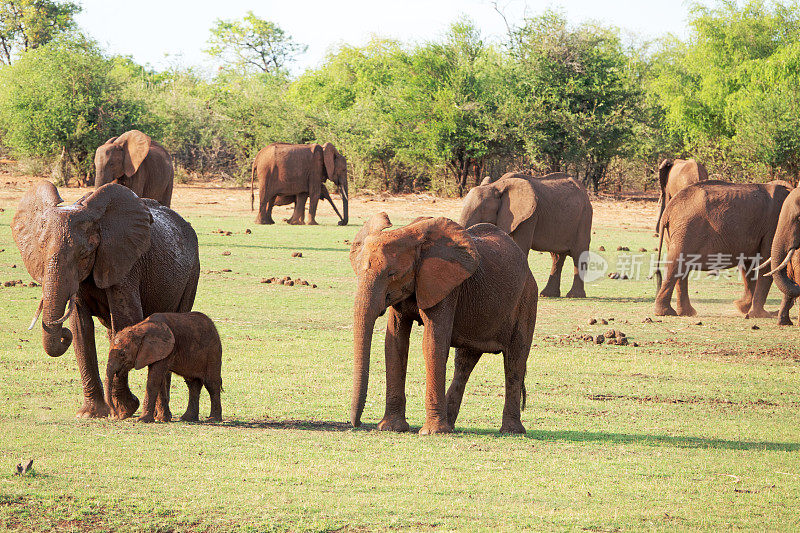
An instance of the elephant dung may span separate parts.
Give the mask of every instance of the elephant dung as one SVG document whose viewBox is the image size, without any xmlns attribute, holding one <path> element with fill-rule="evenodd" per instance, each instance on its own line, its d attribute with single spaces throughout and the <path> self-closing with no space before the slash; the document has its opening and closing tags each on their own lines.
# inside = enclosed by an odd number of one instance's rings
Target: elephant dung
<svg viewBox="0 0 800 533">
<path fill-rule="evenodd" d="M 291 254 L 291 258 L 292 257 L 302 258 L 303 256 L 302 252 L 294 252 Z"/>
<path fill-rule="evenodd" d="M 252 233 L 251 229 L 247 228 L 245 231 L 245 234 L 249 234 L 248 235 Z"/>
<path fill-rule="evenodd" d="M 224 256 L 230 256 L 231 254 L 231 252 L 229 251 L 223 251 L 222 254 Z"/>
<path fill-rule="evenodd" d="M 597 319 L 595 318 L 590 318 L 588 321 L 588 325 L 593 325 L 597 323 Z"/>
<path fill-rule="evenodd" d="M 598 344 L 603 344 L 604 340 L 605 342 L 605 338 L 601 333 L 594 338 L 594 343 L 600 345 Z"/>
</svg>

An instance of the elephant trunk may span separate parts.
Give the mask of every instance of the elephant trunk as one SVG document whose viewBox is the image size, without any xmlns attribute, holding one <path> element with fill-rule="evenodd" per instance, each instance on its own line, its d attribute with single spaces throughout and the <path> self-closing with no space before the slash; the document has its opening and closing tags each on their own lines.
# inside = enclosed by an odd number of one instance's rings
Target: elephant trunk
<svg viewBox="0 0 800 533">
<path fill-rule="evenodd" d="M 788 275 L 786 266 L 784 262 L 792 251 L 797 249 L 797 245 L 787 241 L 786 239 L 776 239 L 773 243 L 771 254 L 771 265 L 776 267 L 772 274 L 773 280 L 782 293 L 791 298 L 795 298 L 800 297 L 800 286 L 792 279 Z"/>
<path fill-rule="evenodd" d="M 354 307 L 354 367 L 350 417 L 351 423 L 354 427 L 359 427 L 361 423 L 361 417 L 365 404 L 368 387 L 371 343 L 375 323 L 378 317 L 385 308 L 385 291 L 376 290 L 376 285 L 374 281 L 359 280 L 359 285 L 356 296 L 356 303 Z"/>
<path fill-rule="evenodd" d="M 117 414 L 113 403 L 112 394 L 114 379 L 121 370 L 123 370 L 123 360 L 120 354 L 114 350 L 110 350 L 106 373 L 106 385 L 104 391 L 105 402 L 109 408 L 111 413 L 115 415 Z"/>
<path fill-rule="evenodd" d="M 348 189 L 348 185 L 345 179 L 340 186 L 340 192 L 342 199 L 342 209 L 343 215 L 339 225 L 346 226 L 349 220 L 349 213 L 348 206 L 349 200 Z"/>
<path fill-rule="evenodd" d="M 43 287 L 42 310 L 43 346 L 46 353 L 52 357 L 58 357 L 64 354 L 72 342 L 72 334 L 69 329 L 63 327 L 63 323 L 69 316 L 74 308 L 73 295 L 72 291 L 66 290 L 57 283 L 47 280 Z M 69 309 L 65 310 L 69 304 Z"/>
</svg>

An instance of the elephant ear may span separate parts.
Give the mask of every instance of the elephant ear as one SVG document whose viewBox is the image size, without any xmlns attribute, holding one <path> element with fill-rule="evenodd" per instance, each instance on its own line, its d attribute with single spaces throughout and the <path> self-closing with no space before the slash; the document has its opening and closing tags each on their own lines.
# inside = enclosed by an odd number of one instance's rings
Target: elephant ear
<svg viewBox="0 0 800 533">
<path fill-rule="evenodd" d="M 376 234 L 393 225 L 385 212 L 380 212 L 372 216 L 359 231 L 353 239 L 351 243 L 351 247 L 349 256 L 352 268 L 356 272 L 357 259 L 363 245 L 364 240 L 371 235 Z"/>
<path fill-rule="evenodd" d="M 439 217 L 418 223 L 426 226 L 420 249 L 420 260 L 416 274 L 416 296 L 417 304 L 420 309 L 427 309 L 437 304 L 474 273 L 478 267 L 480 258 L 473 240 L 462 226 L 451 220 L 443 217 Z"/>
<path fill-rule="evenodd" d="M 115 136 L 110 138 L 103 144 L 111 144 L 115 142 L 118 138 L 118 136 Z"/>
<path fill-rule="evenodd" d="M 335 162 L 336 156 L 342 157 L 340 155 L 332 143 L 326 142 L 323 146 L 322 144 L 324 164 L 327 176 L 331 181 L 333 181 L 335 169 Z"/>
<path fill-rule="evenodd" d="M 133 266 L 150 247 L 151 226 L 153 219 L 150 211 L 138 196 L 125 186 L 111 183 L 100 187 L 83 201 L 83 208 L 89 219 L 97 223 L 99 228 L 100 242 L 97 249 L 93 272 L 95 283 L 99 288 L 104 289 L 120 283 L 128 274 Z"/>
<path fill-rule="evenodd" d="M 537 200 L 535 188 L 529 179 L 521 178 L 506 178 L 496 183 L 500 201 L 500 205 L 498 209 L 496 225 L 509 234 L 515 230 L 521 223 L 532 216 L 536 208 Z"/>
<path fill-rule="evenodd" d="M 660 187 L 662 191 L 666 188 L 667 183 L 669 174 L 674 164 L 674 160 L 669 158 L 663 160 L 659 166 L 659 181 Z"/>
<path fill-rule="evenodd" d="M 497 180 L 491 176 L 487 176 L 485 177 L 484 177 L 480 184 L 482 186 L 484 185 L 488 185 Z"/>
<path fill-rule="evenodd" d="M 136 357 L 134 368 L 138 370 L 164 359 L 168 357 L 173 351 L 175 344 L 175 339 L 173 333 L 167 325 L 161 322 L 152 321 L 148 319 L 136 326 L 135 325 L 137 335 L 141 335 L 141 342 Z"/>
<path fill-rule="evenodd" d="M 125 175 L 129 177 L 133 176 L 137 171 L 149 152 L 152 141 L 149 136 L 137 130 L 130 130 L 117 138 L 114 142 L 122 146 L 124 154 L 123 166 Z"/>
<path fill-rule="evenodd" d="M 27 270 L 33 279 L 41 284 L 44 274 L 45 264 L 48 258 L 40 246 L 40 237 L 48 210 L 55 207 L 63 201 L 59 195 L 56 187 L 48 181 L 40 181 L 32 186 L 22 197 L 11 224 L 12 235 L 18 247 Z"/>
</svg>

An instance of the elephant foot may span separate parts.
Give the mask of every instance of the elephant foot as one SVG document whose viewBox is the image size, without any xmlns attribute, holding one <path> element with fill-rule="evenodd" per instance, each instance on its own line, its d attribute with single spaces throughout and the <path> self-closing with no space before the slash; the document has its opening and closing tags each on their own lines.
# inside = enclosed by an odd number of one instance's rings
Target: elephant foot
<svg viewBox="0 0 800 533">
<path fill-rule="evenodd" d="M 778 311 L 772 312 L 767 311 L 762 308 L 760 309 L 752 309 L 744 316 L 747 318 L 774 318 L 778 316 Z"/>
<path fill-rule="evenodd" d="M 654 311 L 654 315 L 659 316 L 677 316 L 678 314 L 670 305 L 663 306 L 656 304 Z"/>
<path fill-rule="evenodd" d="M 525 434 L 526 431 L 520 420 L 514 420 L 506 421 L 504 420 L 502 424 L 500 429 L 500 433 L 517 434 Z"/>
<path fill-rule="evenodd" d="M 341 220 L 337 222 L 338 227 L 339 226 L 346 226 L 347 224 L 347 222 L 345 222 L 342 220 Z"/>
<path fill-rule="evenodd" d="M 155 418 L 157 421 L 162 422 L 171 422 L 172 418 L 172 415 L 170 411 L 165 412 L 167 413 L 156 413 Z"/>
<path fill-rule="evenodd" d="M 212 422 L 221 422 L 222 418 L 221 414 L 214 414 L 212 413 L 207 419 L 207 421 Z"/>
<path fill-rule="evenodd" d="M 304 225 L 304 221 L 296 219 L 290 219 L 286 222 L 291 225 Z"/>
<path fill-rule="evenodd" d="M 111 414 L 111 410 L 106 404 L 104 400 L 91 399 L 85 399 L 83 404 L 76 414 L 76 418 L 102 418 L 107 417 Z"/>
<path fill-rule="evenodd" d="M 584 289 L 577 289 L 573 288 L 567 293 L 566 297 L 569 298 L 585 298 L 586 294 Z"/>
<path fill-rule="evenodd" d="M 274 220 L 270 217 L 271 218 L 266 218 L 258 217 L 254 220 L 256 224 L 266 225 L 270 225 L 275 224 Z"/>
<path fill-rule="evenodd" d="M 560 293 L 560 289 L 558 288 L 545 287 L 540 293 L 540 297 L 553 298 L 560 298 L 561 294 Z"/>
<path fill-rule="evenodd" d="M 138 422 L 147 423 L 151 423 L 155 422 L 155 417 L 151 414 L 147 414 L 140 416 L 137 420 Z"/>
<path fill-rule="evenodd" d="M 113 398 L 117 418 L 121 420 L 131 416 L 138 410 L 140 403 L 138 398 L 129 391 L 117 393 Z"/>
<path fill-rule="evenodd" d="M 183 414 L 180 418 L 181 421 L 188 422 L 197 422 L 199 419 L 199 415 L 196 413 L 191 413 L 187 411 L 187 412 Z"/>
<path fill-rule="evenodd" d="M 451 433 L 453 432 L 453 427 L 449 423 L 429 421 L 426 421 L 422 428 L 420 429 L 419 434 L 424 435 L 440 434 Z"/>
<path fill-rule="evenodd" d="M 752 305 L 752 300 L 745 301 L 745 300 L 740 299 L 734 301 L 734 304 L 739 311 L 744 315 L 748 314 Z"/>
<path fill-rule="evenodd" d="M 385 417 L 378 423 L 377 429 L 383 431 L 387 431 L 404 432 L 408 431 L 410 427 L 405 418 L 403 417 Z"/>
<path fill-rule="evenodd" d="M 687 306 L 689 307 L 678 307 L 678 308 L 677 312 L 678 316 L 688 317 L 692 317 L 697 315 L 697 314 L 696 310 L 691 306 Z"/>
<path fill-rule="evenodd" d="M 793 324 L 789 317 L 779 317 L 778 324 L 779 325 L 793 325 Z"/>
</svg>

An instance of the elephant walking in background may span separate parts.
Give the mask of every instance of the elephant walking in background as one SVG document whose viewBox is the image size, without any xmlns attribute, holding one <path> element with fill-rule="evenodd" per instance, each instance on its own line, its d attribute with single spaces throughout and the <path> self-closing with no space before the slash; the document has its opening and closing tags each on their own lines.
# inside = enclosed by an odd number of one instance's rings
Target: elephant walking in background
<svg viewBox="0 0 800 533">
<path fill-rule="evenodd" d="M 772 280 L 761 271 L 754 280 L 753 272 L 762 258 L 769 257 L 782 205 L 792 189 L 789 183 L 779 180 L 764 184 L 742 184 L 711 180 L 691 185 L 681 191 L 668 203 L 661 219 L 658 259 L 660 264 L 662 247 L 665 243 L 668 248 L 666 274 L 662 284 L 660 269 L 655 273 L 659 288 L 655 302 L 655 315 L 670 315 L 693 316 L 697 313 L 689 301 L 688 276 L 691 270 L 720 270 L 738 266 L 742 272 L 745 293 L 735 304 L 741 313 L 750 318 L 761 318 L 775 316 L 763 309 Z M 677 283 L 677 311 L 671 307 L 671 295 Z"/>
<path fill-rule="evenodd" d="M 95 155 L 95 188 L 110 183 L 117 183 L 125 186 L 134 191 L 139 197 L 152 199 L 170 208 L 173 189 L 174 171 L 171 157 L 165 149 L 139 130 L 130 130 L 117 137 L 113 137 L 97 149 Z"/>
<path fill-rule="evenodd" d="M 580 255 L 589 249 L 593 211 L 586 189 L 574 179 L 561 173 L 556 173 L 540 178 L 518 173 L 506 173 L 499 180 L 483 184 L 470 190 L 464 201 L 459 222 L 464 227 L 483 222 L 494 224 L 509 234 L 527 256 L 530 250 L 551 252 L 552 264 L 549 280 L 540 295 L 544 297 L 560 297 L 560 280 L 563 265 L 567 256 L 571 257 L 574 265 L 573 284 L 566 297 L 586 297 L 583 278 L 585 266 L 581 264 Z"/>
<path fill-rule="evenodd" d="M 771 254 L 768 263 L 774 266 L 773 270 L 765 275 L 771 275 L 776 285 L 783 294 L 783 299 L 779 313 L 779 325 L 792 325 L 789 313 L 795 301 L 800 295 L 800 254 L 796 253 L 800 245 L 800 189 L 795 188 L 787 197 L 782 206 L 774 236 L 772 241 Z"/>
<path fill-rule="evenodd" d="M 656 231 L 658 231 L 659 226 L 664 209 L 670 200 L 681 190 L 688 186 L 708 179 L 708 173 L 705 167 L 693 159 L 684 160 L 682 159 L 664 159 L 659 167 L 659 182 L 661 191 L 659 199 L 659 213 L 656 225 Z"/>
<path fill-rule="evenodd" d="M 140 199 L 129 189 L 118 184 L 106 184 L 72 205 L 59 206 L 62 201 L 54 184 L 44 181 L 34 185 L 22 198 L 11 225 L 12 233 L 28 272 L 42 287 L 42 298 L 32 328 L 41 313 L 43 348 L 52 358 L 63 355 L 75 339 L 74 346 L 83 387 L 83 405 L 77 413 L 82 417 L 103 417 L 109 414 L 98 369 L 93 317 L 114 334 L 156 312 L 189 312 L 193 306 L 200 270 L 197 236 L 191 226 L 175 212 L 150 199 Z M 123 419 L 135 412 L 140 402 L 129 390 L 127 372 L 119 372 L 112 385 L 113 410 Z M 160 412 L 159 419 L 169 419 L 169 413 Z M 61 324 L 70 319 L 70 330 Z M 168 396 L 169 381 L 165 385 Z"/>
<path fill-rule="evenodd" d="M 354 307 L 354 376 L 350 423 L 358 427 L 366 400 L 371 343 L 376 319 L 389 309 L 385 340 L 386 374 L 386 411 L 377 429 L 407 432 L 405 384 L 411 328 L 414 321 L 424 326 L 422 345 L 426 371 L 425 421 L 420 434 L 445 433 L 453 431 L 468 378 L 483 353 L 503 353 L 505 376 L 505 401 L 500 432 L 524 433 L 520 412 L 527 362 L 536 320 L 537 286 L 523 254 L 506 233 L 489 224 L 481 224 L 465 229 L 449 219 L 421 217 L 402 228 L 383 232 L 391 223 L 384 212 L 373 216 L 356 235 L 351 245 L 350 260 L 358 279 Z M 455 369 L 451 385 L 445 394 L 446 367 L 450 347 L 456 347 Z"/>
<path fill-rule="evenodd" d="M 305 202 L 309 201 L 309 225 L 316 225 L 316 211 L 320 198 L 328 200 L 340 219 L 339 225 L 348 225 L 348 199 L 347 166 L 346 160 L 331 143 L 297 145 L 282 143 L 273 143 L 260 150 L 253 163 L 251 178 L 251 209 L 253 209 L 254 196 L 253 183 L 258 175 L 260 200 L 256 223 L 263 224 L 273 224 L 272 211 L 274 205 L 286 205 L 294 201 L 295 205 L 294 213 L 288 222 L 292 224 L 305 224 Z M 336 187 L 342 198 L 342 214 L 340 214 L 324 184 L 325 180 L 330 180 Z"/>
</svg>

